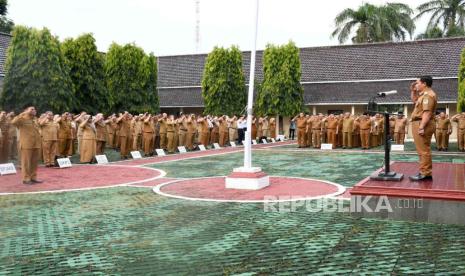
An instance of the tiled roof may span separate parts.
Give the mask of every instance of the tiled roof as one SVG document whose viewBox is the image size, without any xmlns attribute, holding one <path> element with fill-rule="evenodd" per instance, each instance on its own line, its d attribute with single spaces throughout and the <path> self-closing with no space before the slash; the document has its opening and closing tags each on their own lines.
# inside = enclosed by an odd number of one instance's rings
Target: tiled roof
<svg viewBox="0 0 465 276">
<path fill-rule="evenodd" d="M 465 37 L 455 38 L 424 40 L 395 43 L 391 42 L 387 43 L 362 44 L 339 46 L 300 48 L 302 75 L 301 82 L 340 81 L 367 80 L 402 79 L 413 78 L 426 74 L 436 77 L 456 77 L 460 58 L 460 54 L 465 45 Z M 200 86 L 206 55 L 159 56 L 159 68 L 158 83 L 160 87 Z M 248 83 L 250 59 L 250 52 L 243 52 L 243 67 L 246 81 Z M 257 51 L 256 80 L 262 80 L 262 51 Z"/>
<path fill-rule="evenodd" d="M 5 66 L 7 51 L 11 39 L 11 35 L 4 33 L 0 33 L 0 76 L 4 76 L 5 72 Z"/>
<path fill-rule="evenodd" d="M 207 56 L 206 54 L 201 54 L 197 55 L 167 56 L 158 57 L 158 87 L 164 88 L 169 87 L 200 86 L 202 78 L 205 63 Z M 262 67 L 262 51 L 256 53 L 256 73 L 255 78 L 261 81 L 263 78 Z M 250 68 L 250 52 L 243 52 L 243 71 L 248 83 Z"/>
<path fill-rule="evenodd" d="M 373 96 L 378 92 L 397 90 L 398 93 L 384 98 L 377 98 L 377 103 L 403 103 L 407 104 L 411 103 L 409 88 L 410 81 L 382 81 L 380 82 L 361 82 L 339 83 L 304 84 L 304 103 L 309 105 L 316 104 L 345 104 L 349 103 L 360 104 L 365 104 Z M 160 107 L 203 107 L 204 103 L 201 94 L 201 87 L 194 87 L 190 88 L 159 89 Z M 436 79 L 433 83 L 433 90 L 437 93 L 439 102 L 445 103 L 456 102 L 457 96 L 457 79 Z"/>
</svg>

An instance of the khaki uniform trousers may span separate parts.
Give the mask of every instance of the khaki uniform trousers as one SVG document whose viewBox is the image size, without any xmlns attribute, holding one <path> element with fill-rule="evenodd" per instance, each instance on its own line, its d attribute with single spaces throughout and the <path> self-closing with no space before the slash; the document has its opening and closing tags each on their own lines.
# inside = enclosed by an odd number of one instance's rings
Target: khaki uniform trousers
<svg viewBox="0 0 465 276">
<path fill-rule="evenodd" d="M 39 148 L 36 148 L 32 149 L 21 149 L 21 169 L 23 180 L 23 181 L 27 181 L 36 180 L 37 174 L 37 169 L 40 156 L 40 150 Z"/>
<path fill-rule="evenodd" d="M 301 147 L 305 147 L 306 145 L 306 137 L 305 128 L 297 128 L 297 134 L 298 146 Z"/>
<path fill-rule="evenodd" d="M 353 146 L 353 137 L 352 132 L 343 132 L 343 139 L 342 143 L 343 147 L 350 148 L 354 147 Z"/>
<path fill-rule="evenodd" d="M 327 129 L 327 142 L 330 144 L 332 144 L 332 147 L 335 148 L 337 147 L 337 140 L 336 129 Z"/>
<path fill-rule="evenodd" d="M 97 140 L 96 143 L 96 155 L 102 155 L 104 154 L 105 144 L 106 146 L 106 141 L 101 140 Z"/>
<path fill-rule="evenodd" d="M 181 129 L 180 128 L 178 135 L 178 142 L 179 146 L 185 146 L 185 148 L 187 144 L 186 143 L 186 132 L 188 131 Z"/>
<path fill-rule="evenodd" d="M 145 155 L 148 155 L 152 153 L 153 152 L 153 148 L 154 142 L 153 144 L 154 137 L 154 133 L 150 132 L 144 132 L 143 135 L 143 150 Z"/>
<path fill-rule="evenodd" d="M 370 129 L 361 129 L 360 131 L 360 135 L 361 145 L 362 149 L 366 149 L 370 148 Z"/>
<path fill-rule="evenodd" d="M 219 143 L 220 147 L 224 147 L 225 146 L 227 142 L 229 137 L 229 133 L 227 132 L 220 132 L 219 135 Z"/>
<path fill-rule="evenodd" d="M 166 150 L 167 148 L 167 133 L 160 133 L 160 149 L 162 149 Z"/>
<path fill-rule="evenodd" d="M 120 154 L 122 158 L 124 158 L 128 157 L 129 151 L 129 138 L 131 137 L 123 136 L 119 136 L 120 146 Z"/>
<path fill-rule="evenodd" d="M 420 167 L 419 170 L 422 175 L 427 176 L 432 176 L 432 162 L 431 147 L 430 149 L 431 143 L 431 139 L 435 131 L 435 127 L 434 122 L 430 120 L 430 121 L 424 129 L 424 135 L 419 135 L 418 133 L 420 121 L 412 121 L 412 129 L 414 141 L 419 158 L 419 163 Z"/>
<path fill-rule="evenodd" d="M 457 140 L 458 138 L 458 149 L 460 150 L 464 150 L 465 148 L 465 129 L 458 129 Z"/>
<path fill-rule="evenodd" d="M 186 135 L 186 148 L 189 150 L 193 150 L 194 139 L 195 137 L 195 133 L 191 133 L 187 132 Z"/>
<path fill-rule="evenodd" d="M 72 150 L 73 152 L 72 145 L 72 139 L 60 139 L 58 140 L 59 146 L 58 144 L 59 149 L 58 149 L 60 157 L 61 156 L 68 156 L 72 155 Z"/>
<path fill-rule="evenodd" d="M 169 153 L 174 153 L 176 145 L 175 146 L 174 132 L 169 131 L 169 132 L 166 133 L 167 143 L 167 149 Z"/>
<path fill-rule="evenodd" d="M 320 129 L 313 129 L 312 132 L 312 137 L 313 147 L 316 148 L 320 148 L 321 146 L 321 133 Z"/>
<path fill-rule="evenodd" d="M 306 146 L 308 147 L 312 146 L 312 131 L 310 128 L 306 134 Z"/>
<path fill-rule="evenodd" d="M 55 158 L 57 154 L 57 147 L 58 143 L 57 140 L 49 140 L 47 141 L 43 141 L 42 143 L 42 147 L 44 164 L 47 165 L 54 165 Z"/>
<path fill-rule="evenodd" d="M 405 133 L 403 133 L 395 132 L 394 135 L 394 139 L 396 144 L 402 144 L 403 146 L 405 138 Z"/>
</svg>

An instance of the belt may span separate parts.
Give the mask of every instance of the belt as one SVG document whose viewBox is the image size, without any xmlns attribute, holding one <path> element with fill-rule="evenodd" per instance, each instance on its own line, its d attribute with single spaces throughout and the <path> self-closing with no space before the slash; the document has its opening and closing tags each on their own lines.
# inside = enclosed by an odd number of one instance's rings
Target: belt
<svg viewBox="0 0 465 276">
<path fill-rule="evenodd" d="M 360 129 L 363 130 L 371 130 L 369 128 L 367 129 Z"/>
</svg>

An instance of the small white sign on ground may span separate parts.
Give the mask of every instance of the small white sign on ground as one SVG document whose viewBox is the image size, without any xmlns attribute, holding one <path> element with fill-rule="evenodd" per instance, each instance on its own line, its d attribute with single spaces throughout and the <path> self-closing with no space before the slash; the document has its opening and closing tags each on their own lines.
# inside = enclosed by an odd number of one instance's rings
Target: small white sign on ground
<svg viewBox="0 0 465 276">
<path fill-rule="evenodd" d="M 284 141 L 284 135 L 278 135 L 277 138 L 278 141 Z"/>
<path fill-rule="evenodd" d="M 252 143 L 253 145 L 257 145 L 257 141 L 254 139 L 253 138 Z"/>
<path fill-rule="evenodd" d="M 141 159 L 142 157 L 140 152 L 138 151 L 131 151 L 130 153 L 133 159 Z"/>
<path fill-rule="evenodd" d="M 262 139 L 262 143 L 264 144 L 268 144 L 267 140 L 266 139 Z"/>
<path fill-rule="evenodd" d="M 321 149 L 324 150 L 331 150 L 333 149 L 333 145 L 331 144 L 321 144 Z"/>
<path fill-rule="evenodd" d="M 72 164 L 69 158 L 61 158 L 57 159 L 57 161 L 60 169 L 61 168 L 67 168 L 72 167 Z"/>
<path fill-rule="evenodd" d="M 214 143 L 213 145 L 215 149 L 221 149 L 220 145 L 218 143 Z"/>
<path fill-rule="evenodd" d="M 235 142 L 230 142 L 231 147 L 237 147 L 237 146 Z"/>
<path fill-rule="evenodd" d="M 163 149 L 156 149 L 157 156 L 166 156 L 166 155 Z"/>
<path fill-rule="evenodd" d="M 276 140 L 273 138 L 271 138 L 271 142 L 274 143 L 276 143 Z"/>
<path fill-rule="evenodd" d="M 186 146 L 179 146 L 178 149 L 180 153 L 187 153 L 187 151 L 185 147 Z"/>
<path fill-rule="evenodd" d="M 16 170 L 14 164 L 12 163 L 7 163 L 5 164 L 0 164 L 0 175 L 16 174 Z"/>
<path fill-rule="evenodd" d="M 391 150 L 394 151 L 404 151 L 404 145 L 400 144 L 394 144 L 392 145 L 391 146 Z"/>
<path fill-rule="evenodd" d="M 201 152 L 202 151 L 206 151 L 206 150 L 205 146 L 201 144 L 202 145 L 198 145 L 198 146 Z"/>
<path fill-rule="evenodd" d="M 106 155 L 96 155 L 95 157 L 98 164 L 107 164 L 109 163 Z"/>
</svg>

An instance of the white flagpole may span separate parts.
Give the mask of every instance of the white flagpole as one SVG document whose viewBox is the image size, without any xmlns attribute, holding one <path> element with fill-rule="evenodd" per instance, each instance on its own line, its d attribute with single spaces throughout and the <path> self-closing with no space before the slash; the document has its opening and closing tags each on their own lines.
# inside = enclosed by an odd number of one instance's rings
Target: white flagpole
<svg viewBox="0 0 465 276">
<path fill-rule="evenodd" d="M 245 134 L 244 157 L 244 168 L 249 169 L 252 167 L 251 137 L 252 124 L 253 108 L 254 79 L 255 73 L 256 48 L 258 25 L 259 4 L 259 0 L 256 0 L 256 4 L 255 9 L 256 12 L 255 17 L 255 29 L 253 43 L 253 48 L 251 52 L 250 70 L 249 81 L 248 97 L 247 114 L 247 130 Z"/>
</svg>

